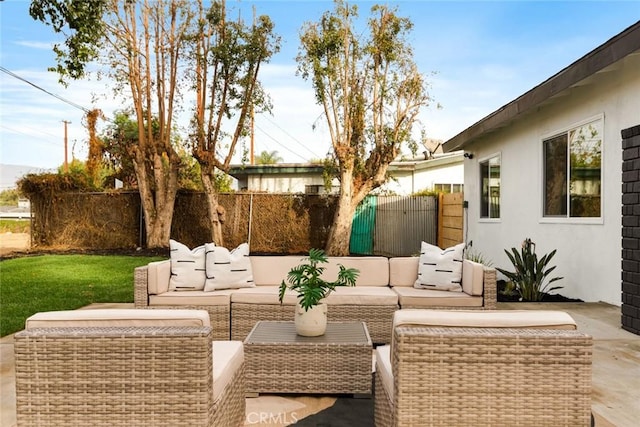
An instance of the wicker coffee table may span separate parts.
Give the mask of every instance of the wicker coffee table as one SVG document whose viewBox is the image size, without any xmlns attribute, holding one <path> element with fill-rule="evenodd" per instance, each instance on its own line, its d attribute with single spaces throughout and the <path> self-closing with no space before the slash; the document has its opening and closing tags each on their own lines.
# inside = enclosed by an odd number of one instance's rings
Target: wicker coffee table
<svg viewBox="0 0 640 427">
<path fill-rule="evenodd" d="M 296 335 L 294 322 L 270 321 L 259 321 L 244 341 L 244 346 L 246 369 L 246 388 L 248 395 L 256 395 L 260 393 L 336 394 L 347 394 L 364 395 L 371 394 L 372 382 L 372 343 L 365 322 L 328 323 L 326 333 L 319 337 L 305 337 Z"/>
</svg>

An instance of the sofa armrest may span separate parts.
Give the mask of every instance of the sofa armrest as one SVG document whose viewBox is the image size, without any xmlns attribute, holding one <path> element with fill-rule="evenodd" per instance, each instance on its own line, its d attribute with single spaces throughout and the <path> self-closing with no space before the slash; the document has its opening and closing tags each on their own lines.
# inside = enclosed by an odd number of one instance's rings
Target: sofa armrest
<svg viewBox="0 0 640 427">
<path fill-rule="evenodd" d="M 148 284 L 148 266 L 141 266 L 134 269 L 134 306 L 137 308 L 144 308 L 149 305 Z"/>
<path fill-rule="evenodd" d="M 38 328 L 22 331 L 15 335 L 16 397 L 17 418 L 20 425 L 43 425 L 42 420 L 63 420 L 65 425 L 100 425 L 209 426 L 213 407 L 212 331 L 210 326 L 194 327 L 155 327 L 94 327 Z"/>
<path fill-rule="evenodd" d="M 483 309 L 495 309 L 497 305 L 497 274 L 495 268 L 485 266 L 484 270 L 483 291 Z"/>
</svg>

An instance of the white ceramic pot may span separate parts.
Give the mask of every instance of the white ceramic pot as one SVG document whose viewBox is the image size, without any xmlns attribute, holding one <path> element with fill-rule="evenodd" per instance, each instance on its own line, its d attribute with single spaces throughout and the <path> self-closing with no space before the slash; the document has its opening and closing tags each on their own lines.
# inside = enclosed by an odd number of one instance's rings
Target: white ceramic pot
<svg viewBox="0 0 640 427">
<path fill-rule="evenodd" d="M 296 305 L 295 324 L 297 334 L 303 336 L 320 336 L 324 334 L 326 330 L 327 320 L 327 303 L 321 303 L 306 310 L 299 304 Z"/>
</svg>

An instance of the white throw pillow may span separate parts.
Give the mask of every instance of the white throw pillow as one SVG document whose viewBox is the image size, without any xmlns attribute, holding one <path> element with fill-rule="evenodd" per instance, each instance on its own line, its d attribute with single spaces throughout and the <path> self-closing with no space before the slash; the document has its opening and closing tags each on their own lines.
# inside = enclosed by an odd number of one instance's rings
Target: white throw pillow
<svg viewBox="0 0 640 427">
<path fill-rule="evenodd" d="M 170 257 L 171 273 L 169 287 L 169 291 L 196 290 L 203 290 L 205 283 L 205 249 L 204 245 L 195 248 L 191 250 L 183 244 L 170 239 Z"/>
<path fill-rule="evenodd" d="M 228 249 L 211 243 L 205 244 L 206 256 L 206 277 L 204 291 L 212 291 L 220 289 L 235 289 L 251 287 L 255 286 L 253 278 L 251 262 L 249 256 L 249 244 L 243 243 L 230 252 Z"/>
<path fill-rule="evenodd" d="M 463 290 L 461 285 L 464 243 L 459 244 L 443 250 L 435 246 L 422 241 L 418 270 L 418 277 L 414 285 L 415 288 L 422 289 L 430 289 L 460 292 Z"/>
</svg>

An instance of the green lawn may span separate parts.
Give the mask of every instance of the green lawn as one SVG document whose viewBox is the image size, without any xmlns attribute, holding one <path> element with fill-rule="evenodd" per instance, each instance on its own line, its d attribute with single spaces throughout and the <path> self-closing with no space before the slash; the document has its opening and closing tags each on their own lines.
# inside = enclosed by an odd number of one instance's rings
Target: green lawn
<svg viewBox="0 0 640 427">
<path fill-rule="evenodd" d="M 135 267 L 145 265 L 152 261 L 164 259 L 161 257 L 80 255 L 41 255 L 4 260 L 0 262 L 0 336 L 4 336 L 23 329 L 25 319 L 35 313 L 45 311 L 76 309 L 92 303 L 117 302 L 133 302 L 133 273 Z"/>
</svg>

